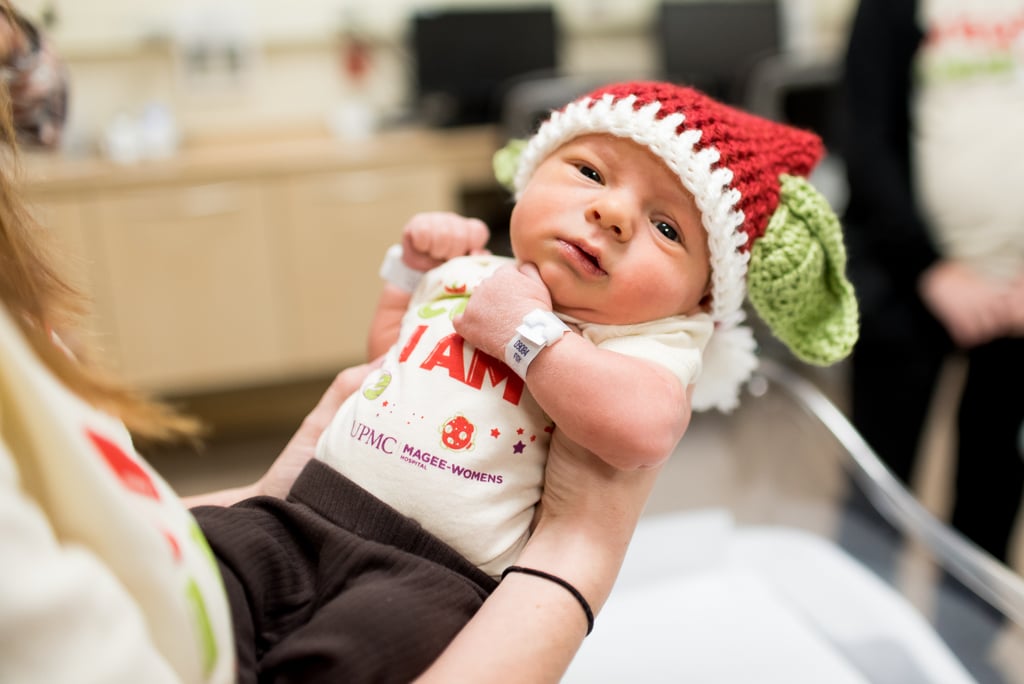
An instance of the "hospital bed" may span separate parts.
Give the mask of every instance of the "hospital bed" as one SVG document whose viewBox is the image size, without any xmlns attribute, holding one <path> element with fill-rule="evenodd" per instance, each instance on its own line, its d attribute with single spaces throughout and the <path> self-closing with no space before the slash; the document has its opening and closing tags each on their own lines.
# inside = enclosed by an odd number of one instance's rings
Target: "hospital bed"
<svg viewBox="0 0 1024 684">
<path fill-rule="evenodd" d="M 563 681 L 571 683 L 644 682 L 832 684 L 873 682 L 956 684 L 962 682 L 1024 682 L 1024 580 L 937 519 L 890 474 L 827 394 L 828 384 L 798 365 L 765 358 L 740 407 L 734 414 L 697 417 L 661 476 L 628 553 L 616 587 Z"/>
</svg>

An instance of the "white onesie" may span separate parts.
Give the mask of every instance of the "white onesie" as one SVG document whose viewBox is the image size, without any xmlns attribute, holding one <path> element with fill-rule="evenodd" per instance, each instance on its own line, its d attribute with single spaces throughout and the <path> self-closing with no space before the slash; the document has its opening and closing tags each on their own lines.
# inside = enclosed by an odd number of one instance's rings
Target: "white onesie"
<svg viewBox="0 0 1024 684">
<path fill-rule="evenodd" d="M 341 407 L 319 440 L 316 456 L 405 515 L 410 516 L 494 577 L 515 560 L 527 540 L 535 506 L 540 498 L 546 456 L 554 425 L 526 389 L 524 381 L 502 362 L 478 350 L 455 334 L 451 318 L 464 309 L 475 286 L 511 259 L 494 256 L 473 256 L 454 259 L 426 274 L 403 317 L 399 339 L 388 352 L 383 363 Z M 694 381 L 701 368 L 700 354 L 713 328 L 709 317 L 675 317 L 638 325 L 616 326 L 581 324 L 582 334 L 599 346 L 660 362 L 671 368 L 686 386 Z"/>
</svg>

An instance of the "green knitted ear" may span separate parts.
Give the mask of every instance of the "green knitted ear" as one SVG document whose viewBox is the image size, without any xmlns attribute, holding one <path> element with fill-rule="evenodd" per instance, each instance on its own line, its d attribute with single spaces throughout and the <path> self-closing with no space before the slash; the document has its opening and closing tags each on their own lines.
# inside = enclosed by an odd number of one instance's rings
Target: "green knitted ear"
<svg viewBox="0 0 1024 684">
<path fill-rule="evenodd" d="M 849 354 L 858 337 L 858 309 L 853 287 L 845 276 L 846 256 L 839 220 L 825 198 L 803 178 L 782 174 L 779 205 L 769 222 L 765 234 L 754 242 L 747 275 L 749 299 L 775 335 L 801 360 L 818 365 L 827 365 L 840 360 Z"/>
<path fill-rule="evenodd" d="M 519 158 L 527 143 L 525 139 L 511 139 L 506 145 L 493 154 L 492 165 L 496 178 L 501 185 L 511 192 L 515 192 L 514 185 L 514 179 L 518 166 Z"/>
</svg>

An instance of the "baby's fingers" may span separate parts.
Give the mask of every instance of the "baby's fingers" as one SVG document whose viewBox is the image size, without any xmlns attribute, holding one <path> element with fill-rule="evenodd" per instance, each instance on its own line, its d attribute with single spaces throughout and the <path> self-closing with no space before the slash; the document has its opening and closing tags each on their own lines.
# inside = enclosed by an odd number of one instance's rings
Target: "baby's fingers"
<svg viewBox="0 0 1024 684">
<path fill-rule="evenodd" d="M 475 218 L 468 218 L 464 224 L 466 254 L 474 254 L 489 253 L 485 248 L 490 236 L 488 227 L 482 220 Z"/>
</svg>

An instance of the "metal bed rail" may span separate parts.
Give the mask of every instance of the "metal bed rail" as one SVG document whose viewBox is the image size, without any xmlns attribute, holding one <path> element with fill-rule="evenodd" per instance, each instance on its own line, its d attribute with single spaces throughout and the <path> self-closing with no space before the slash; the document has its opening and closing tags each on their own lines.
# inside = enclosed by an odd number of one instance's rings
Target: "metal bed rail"
<svg viewBox="0 0 1024 684">
<path fill-rule="evenodd" d="M 761 358 L 758 374 L 767 382 L 773 383 L 793 398 L 805 411 L 824 425 L 842 445 L 846 460 L 843 465 L 848 469 L 870 502 L 893 527 L 920 543 L 938 560 L 949 573 L 1018 625 L 1024 626 L 1024 579 L 928 511 L 906 487 L 894 476 L 842 412 L 818 387 L 795 371 L 774 360 Z"/>
</svg>

